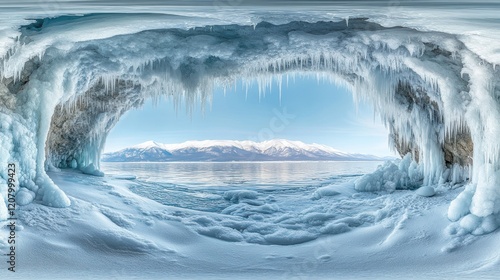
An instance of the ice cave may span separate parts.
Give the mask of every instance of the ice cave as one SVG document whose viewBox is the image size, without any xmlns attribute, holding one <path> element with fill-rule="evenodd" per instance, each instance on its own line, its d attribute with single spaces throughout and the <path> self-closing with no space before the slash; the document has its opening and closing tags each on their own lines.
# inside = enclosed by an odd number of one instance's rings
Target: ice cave
<svg viewBox="0 0 500 280">
<path fill-rule="evenodd" d="M 13 162 L 18 164 L 19 173 L 18 203 L 26 205 L 34 200 L 53 207 L 68 207 L 71 201 L 46 174 L 47 169 L 76 168 L 87 174 L 101 175 L 99 161 L 108 133 L 127 110 L 141 106 L 146 99 L 166 95 L 191 103 L 208 102 L 214 85 L 230 86 L 236 79 L 258 84 L 263 93 L 274 80 L 284 84 L 293 75 L 313 75 L 348 88 L 356 101 L 365 100 L 371 103 L 391 132 L 392 144 L 402 157 L 410 153 L 414 163 L 398 167 L 407 176 L 397 186 L 386 184 L 392 176 L 382 169 L 373 174 L 371 183 L 359 183 L 356 188 L 361 191 L 407 188 L 414 182 L 431 187 L 444 182 L 467 182 L 467 188 L 449 205 L 448 218 L 473 235 L 493 232 L 500 224 L 500 86 L 498 58 L 481 52 L 451 33 L 396 26 L 388 27 L 365 18 L 348 18 L 332 21 L 310 21 L 235 23 L 207 23 L 195 21 L 179 25 L 163 23 L 177 20 L 174 15 L 140 23 L 136 15 L 89 14 L 81 16 L 62 16 L 28 21 L 0 32 L 0 167 Z M 0 168 L 0 219 L 6 219 L 7 170 Z"/>
</svg>

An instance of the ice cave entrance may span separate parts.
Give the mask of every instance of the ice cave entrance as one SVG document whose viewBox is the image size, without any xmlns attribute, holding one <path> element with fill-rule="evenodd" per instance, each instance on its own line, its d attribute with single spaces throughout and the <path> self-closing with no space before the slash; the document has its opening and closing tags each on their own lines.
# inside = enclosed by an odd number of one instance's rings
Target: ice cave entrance
<svg viewBox="0 0 500 280">
<path fill-rule="evenodd" d="M 499 68 L 470 49 L 456 35 L 401 27 L 385 27 L 365 19 L 354 19 L 311 23 L 298 21 L 281 24 L 262 22 L 252 25 L 215 25 L 185 29 L 179 28 L 147 29 L 131 34 L 114 34 L 102 37 L 82 36 L 67 26 L 83 26 L 80 21 L 95 20 L 96 15 L 42 20 L 20 28 L 20 37 L 13 41 L 1 64 L 0 96 L 1 100 L 0 154 L 5 166 L 10 161 L 19 163 L 20 187 L 27 201 L 36 197 L 46 205 L 58 207 L 70 206 L 70 201 L 45 173 L 46 169 L 76 166 L 84 172 L 99 174 L 99 159 L 110 131 L 126 111 L 143 106 L 144 100 L 164 95 L 193 104 L 198 100 L 209 100 L 214 84 L 225 85 L 240 79 L 258 80 L 264 89 L 273 79 L 281 80 L 291 73 L 319 73 L 349 89 L 356 99 L 365 100 L 372 105 L 390 132 L 390 141 L 400 154 L 413 153 L 421 169 L 424 185 L 435 185 L 441 182 L 463 178 L 467 166 L 472 166 L 472 179 L 466 190 L 451 204 L 448 217 L 476 233 L 489 232 L 500 225 L 500 193 L 500 143 Z M 2 181 L 8 174 L 1 173 Z"/>
</svg>

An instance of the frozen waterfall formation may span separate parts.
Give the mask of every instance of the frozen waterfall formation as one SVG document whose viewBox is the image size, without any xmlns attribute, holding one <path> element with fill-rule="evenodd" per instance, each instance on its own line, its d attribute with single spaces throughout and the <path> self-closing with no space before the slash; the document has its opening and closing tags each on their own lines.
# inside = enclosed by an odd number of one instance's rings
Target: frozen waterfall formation
<svg viewBox="0 0 500 280">
<path fill-rule="evenodd" d="M 5 53 L 1 54 L 0 119 L 0 186 L 2 195 L 6 196 L 7 163 L 18 163 L 19 195 L 23 203 L 29 203 L 33 198 L 53 207 L 67 207 L 71 202 L 46 174 L 46 169 L 73 167 L 88 173 L 99 174 L 99 159 L 107 134 L 125 111 L 142 105 L 145 99 L 168 95 L 177 100 L 186 100 L 189 105 L 209 100 L 213 85 L 229 85 L 239 79 L 249 83 L 256 82 L 263 91 L 275 81 L 286 82 L 289 76 L 311 74 L 345 86 L 351 90 L 355 99 L 370 101 L 391 131 L 394 145 L 402 154 L 412 152 L 419 163 L 418 171 L 425 185 L 433 185 L 448 181 L 461 182 L 470 176 L 471 180 L 464 191 L 450 206 L 448 216 L 469 232 L 480 234 L 493 231 L 500 223 L 500 101 L 499 72 L 492 63 L 480 58 L 453 35 L 436 32 L 424 32 L 402 27 L 387 28 L 364 19 L 355 19 L 339 22 L 295 22 L 279 25 L 262 22 L 254 26 L 230 25 L 207 26 L 194 28 L 171 28 L 135 30 L 133 34 L 119 33 L 104 36 L 71 31 L 71 24 L 96 15 L 65 17 L 37 21 L 20 29 L 20 36 L 11 42 Z"/>
</svg>

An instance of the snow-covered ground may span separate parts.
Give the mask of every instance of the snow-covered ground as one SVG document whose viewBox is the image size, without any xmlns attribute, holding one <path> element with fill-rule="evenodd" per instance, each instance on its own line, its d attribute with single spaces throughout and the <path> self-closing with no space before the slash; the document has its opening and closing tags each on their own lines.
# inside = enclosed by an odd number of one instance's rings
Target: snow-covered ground
<svg viewBox="0 0 500 280">
<path fill-rule="evenodd" d="M 478 237 L 457 234 L 446 216 L 448 205 L 464 188 L 459 186 L 450 189 L 448 184 L 441 186 L 434 197 L 421 197 L 411 190 L 372 193 L 355 191 L 352 181 L 345 179 L 343 183 L 305 189 L 287 195 L 287 201 L 274 200 L 265 192 L 238 191 L 226 192 L 225 197 L 231 211 L 204 211 L 164 205 L 129 191 L 139 182 L 108 176 L 103 178 L 84 175 L 77 171 L 68 170 L 48 174 L 72 200 L 69 208 L 53 208 L 33 203 L 18 210 L 18 226 L 17 273 L 11 273 L 2 268 L 0 275 L 14 279 L 265 279 L 271 278 L 286 279 L 495 279 L 500 271 L 500 255 L 497 249 L 500 244 L 500 232 Z M 1 240 L 1 250 L 8 245 Z M 2 236 L 7 234 L 6 228 L 2 227 Z M 258 219 L 258 215 L 266 216 L 266 220 Z"/>
</svg>

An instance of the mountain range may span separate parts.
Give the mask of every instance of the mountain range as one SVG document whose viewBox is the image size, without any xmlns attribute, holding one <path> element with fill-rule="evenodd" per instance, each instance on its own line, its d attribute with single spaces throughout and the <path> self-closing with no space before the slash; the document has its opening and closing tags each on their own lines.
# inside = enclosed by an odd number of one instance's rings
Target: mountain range
<svg viewBox="0 0 500 280">
<path fill-rule="evenodd" d="M 279 139 L 261 142 L 245 141 L 217 140 L 189 141 L 179 144 L 164 144 L 150 141 L 114 152 L 103 154 L 102 161 L 108 162 L 159 162 L 182 161 L 210 161 L 214 162 L 233 161 L 376 161 L 389 159 L 389 157 L 381 157 L 363 154 L 352 154 L 343 152 L 324 145 L 316 144 L 306 144 L 302 142 Z"/>
</svg>

